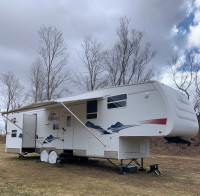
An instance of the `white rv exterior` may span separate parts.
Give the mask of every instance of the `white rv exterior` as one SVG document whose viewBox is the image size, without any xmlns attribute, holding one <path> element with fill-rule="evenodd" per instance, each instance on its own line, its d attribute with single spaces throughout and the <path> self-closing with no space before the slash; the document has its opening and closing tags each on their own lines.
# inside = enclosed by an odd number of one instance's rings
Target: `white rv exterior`
<svg viewBox="0 0 200 196">
<path fill-rule="evenodd" d="M 107 88 L 85 93 L 83 94 L 55 100 L 32 104 L 16 110 L 8 112 L 8 125 L 6 141 L 6 152 L 22 154 L 28 152 L 36 152 L 41 153 L 41 160 L 45 161 L 54 162 L 62 153 L 71 152 L 74 156 L 93 157 L 120 159 L 130 159 L 148 157 L 150 153 L 150 149 L 149 138 L 153 136 L 169 137 L 180 136 L 194 137 L 198 131 L 198 123 L 196 115 L 191 105 L 185 96 L 179 92 L 163 84 L 154 81 L 152 82 Z M 6 117 L 6 112 L 1 113 Z"/>
</svg>

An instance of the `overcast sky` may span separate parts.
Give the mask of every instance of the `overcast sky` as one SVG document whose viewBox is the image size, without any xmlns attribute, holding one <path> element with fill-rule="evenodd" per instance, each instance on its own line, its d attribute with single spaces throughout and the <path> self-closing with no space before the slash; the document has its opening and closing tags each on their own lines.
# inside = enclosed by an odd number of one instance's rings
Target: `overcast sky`
<svg viewBox="0 0 200 196">
<path fill-rule="evenodd" d="M 56 26 L 63 34 L 69 46 L 70 54 L 70 60 L 68 64 L 72 69 L 77 66 L 81 66 L 81 62 L 77 55 L 77 50 L 80 50 L 80 45 L 83 38 L 86 34 L 91 34 L 104 44 L 105 48 L 111 47 L 116 40 L 116 29 L 119 24 L 119 18 L 126 15 L 129 18 L 131 18 L 131 27 L 142 31 L 145 30 L 145 40 L 152 42 L 152 48 L 157 51 L 157 55 L 152 64 L 165 70 L 166 63 L 169 57 L 173 52 L 174 48 L 181 47 L 182 50 L 188 44 L 184 35 L 184 21 L 187 19 L 191 12 L 195 13 L 197 11 L 194 8 L 196 2 L 183 0 L 122 0 L 65 0 L 0 0 L 0 62 L 1 72 L 11 70 L 21 79 L 24 84 L 28 82 L 27 74 L 26 74 L 37 55 L 38 41 L 38 36 L 37 32 L 42 25 L 49 25 Z M 190 42 L 196 44 L 197 42 L 196 38 L 191 38 Z"/>
<path fill-rule="evenodd" d="M 67 66 L 74 70 L 82 65 L 77 53 L 80 49 L 80 47 L 83 37 L 89 33 L 103 43 L 105 49 L 111 48 L 117 39 L 116 34 L 116 29 L 119 25 L 119 18 L 126 15 L 131 21 L 131 27 L 145 32 L 145 40 L 152 42 L 152 48 L 157 51 L 157 57 L 150 63 L 160 69 L 164 75 L 168 71 L 167 62 L 171 54 L 177 51 L 182 52 L 183 55 L 187 51 L 191 52 L 191 48 L 198 48 L 200 44 L 199 34 L 200 30 L 200 14 L 199 10 L 200 4 L 200 0 L 193 1 L 181 0 L 114 0 L 38 0 L 0 0 L 0 64 L 1 72 L 8 71 L 13 71 L 19 77 L 23 84 L 27 86 L 28 82 L 27 73 L 31 65 L 37 56 L 38 42 L 38 31 L 41 26 L 46 25 L 51 25 L 56 27 L 62 32 L 69 47 L 70 59 Z"/>
</svg>

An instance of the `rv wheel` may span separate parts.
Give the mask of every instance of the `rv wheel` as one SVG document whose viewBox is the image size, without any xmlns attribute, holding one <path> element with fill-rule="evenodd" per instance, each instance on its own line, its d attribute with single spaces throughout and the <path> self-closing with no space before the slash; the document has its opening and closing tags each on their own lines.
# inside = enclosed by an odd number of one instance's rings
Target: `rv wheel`
<svg viewBox="0 0 200 196">
<path fill-rule="evenodd" d="M 44 162 L 48 162 L 49 158 L 49 156 L 46 150 L 43 150 L 40 155 L 40 161 Z"/>
<path fill-rule="evenodd" d="M 49 155 L 49 163 L 53 164 L 57 163 L 58 156 L 56 152 L 55 151 L 51 151 Z"/>
</svg>

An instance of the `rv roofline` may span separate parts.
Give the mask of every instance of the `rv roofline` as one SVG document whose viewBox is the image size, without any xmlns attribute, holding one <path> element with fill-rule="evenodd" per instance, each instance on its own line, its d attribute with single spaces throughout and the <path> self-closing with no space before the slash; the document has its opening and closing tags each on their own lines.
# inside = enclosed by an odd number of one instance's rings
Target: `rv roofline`
<svg viewBox="0 0 200 196">
<path fill-rule="evenodd" d="M 157 81 L 153 80 L 153 81 L 144 82 L 132 84 L 121 85 L 113 86 L 102 88 L 97 89 L 92 91 L 87 91 L 82 93 L 76 94 L 69 96 L 57 99 L 54 101 L 60 102 L 64 102 L 63 100 L 67 98 L 67 99 L 70 98 L 78 96 L 83 95 L 90 93 L 101 92 L 99 91 L 110 89 L 128 86 L 133 86 L 142 84 L 153 83 L 158 83 L 163 84 Z"/>
<path fill-rule="evenodd" d="M 3 114 L 16 113 L 14 112 L 29 111 L 35 109 L 43 108 L 52 105 L 57 104 L 61 102 L 66 103 L 66 102 L 70 103 L 71 102 L 75 102 L 87 100 L 94 99 L 99 99 L 104 97 L 107 95 L 102 96 L 98 96 L 90 97 L 91 96 L 81 99 L 74 99 L 74 100 L 72 99 L 81 96 L 83 96 L 89 94 L 94 94 L 98 92 L 100 92 L 104 90 L 116 88 L 121 88 L 127 86 L 134 86 L 142 84 L 153 83 L 161 83 L 157 81 L 148 81 L 150 82 L 145 82 L 133 84 L 121 85 L 114 86 L 98 89 L 93 91 L 89 91 L 75 95 L 73 95 L 57 99 L 53 100 L 44 101 L 40 102 L 32 103 L 28 105 L 24 106 L 23 107 L 8 111 L 9 112 L 5 111 L 1 112 L 2 116 Z"/>
<path fill-rule="evenodd" d="M 92 92 L 96 92 L 108 89 L 115 88 L 123 87 L 128 86 L 133 86 L 141 84 L 154 83 L 154 82 L 161 83 L 155 80 L 153 80 L 151 81 L 138 83 L 130 84 L 121 85 L 111 86 L 106 87 L 97 89 L 92 91 L 88 91 L 81 93 L 79 93 L 65 97 L 57 99 L 55 100 L 57 101 L 61 100 L 61 99 L 73 97 L 80 95 L 82 95 Z"/>
</svg>

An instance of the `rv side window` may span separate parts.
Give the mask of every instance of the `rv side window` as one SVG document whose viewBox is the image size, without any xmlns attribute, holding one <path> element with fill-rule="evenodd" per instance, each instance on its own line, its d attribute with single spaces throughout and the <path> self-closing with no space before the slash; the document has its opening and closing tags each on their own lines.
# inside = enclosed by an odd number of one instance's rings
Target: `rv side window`
<svg viewBox="0 0 200 196">
<path fill-rule="evenodd" d="M 126 106 L 127 98 L 127 94 L 120 94 L 122 95 L 112 96 L 107 98 L 107 108 L 109 109 L 121 107 L 125 107 Z"/>
<path fill-rule="evenodd" d="M 88 101 L 87 104 L 87 119 L 92 119 L 97 118 L 97 100 L 92 100 L 94 101 Z"/>
<path fill-rule="evenodd" d="M 71 116 L 67 116 L 67 127 L 70 127 L 71 125 Z"/>
<path fill-rule="evenodd" d="M 59 129 L 59 125 L 60 124 L 56 123 L 54 124 L 53 125 L 53 130 L 58 130 Z"/>
<path fill-rule="evenodd" d="M 17 137 L 17 130 L 12 130 L 12 135 L 10 136 L 14 137 Z"/>
</svg>

